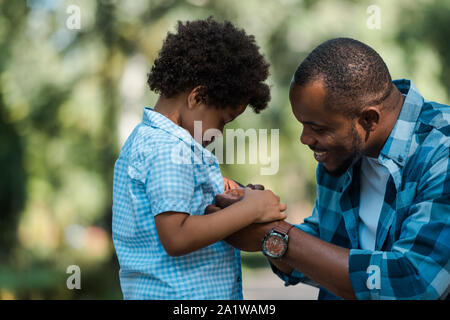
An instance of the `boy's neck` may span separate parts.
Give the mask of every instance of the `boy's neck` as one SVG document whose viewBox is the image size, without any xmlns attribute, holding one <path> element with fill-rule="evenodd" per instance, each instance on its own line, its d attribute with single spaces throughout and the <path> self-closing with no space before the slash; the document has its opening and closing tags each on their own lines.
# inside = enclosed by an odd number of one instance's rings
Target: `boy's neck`
<svg viewBox="0 0 450 320">
<path fill-rule="evenodd" d="M 155 111 L 163 115 L 179 126 L 183 127 L 182 126 L 182 122 L 181 111 L 184 105 L 184 99 L 181 99 L 180 95 L 173 98 L 166 98 L 162 96 L 159 97 L 154 107 L 154 111 Z"/>
</svg>

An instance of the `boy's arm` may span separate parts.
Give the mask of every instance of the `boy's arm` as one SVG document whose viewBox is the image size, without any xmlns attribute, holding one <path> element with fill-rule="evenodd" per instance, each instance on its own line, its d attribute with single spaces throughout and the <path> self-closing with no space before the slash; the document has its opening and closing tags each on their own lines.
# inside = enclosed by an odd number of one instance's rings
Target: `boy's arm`
<svg viewBox="0 0 450 320">
<path fill-rule="evenodd" d="M 156 228 L 161 242 L 167 253 L 172 256 L 178 256 L 186 254 L 207 246 L 223 239 L 235 232 L 255 222 L 267 222 L 286 218 L 286 214 L 282 213 L 286 208 L 286 205 L 279 202 L 279 198 L 270 191 L 254 191 L 247 188 L 246 194 L 242 200 L 226 208 L 208 215 L 190 215 L 186 213 L 176 212 L 165 212 L 155 216 Z"/>
</svg>

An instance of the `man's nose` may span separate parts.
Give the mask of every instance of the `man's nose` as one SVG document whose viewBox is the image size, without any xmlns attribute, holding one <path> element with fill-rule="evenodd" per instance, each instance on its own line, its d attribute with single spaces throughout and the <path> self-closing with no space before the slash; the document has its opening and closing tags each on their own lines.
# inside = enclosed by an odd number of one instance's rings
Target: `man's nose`
<svg viewBox="0 0 450 320">
<path fill-rule="evenodd" d="M 301 143 L 306 145 L 311 146 L 315 145 L 316 141 L 313 137 L 305 132 L 307 130 L 303 129 L 301 134 L 300 139 Z"/>
</svg>

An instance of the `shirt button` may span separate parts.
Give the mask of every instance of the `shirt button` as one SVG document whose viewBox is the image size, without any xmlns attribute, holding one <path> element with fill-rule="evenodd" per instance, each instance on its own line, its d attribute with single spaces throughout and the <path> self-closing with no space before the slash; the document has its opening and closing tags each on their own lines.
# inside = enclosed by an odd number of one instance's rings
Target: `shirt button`
<svg viewBox="0 0 450 320">
<path fill-rule="evenodd" d="M 237 279 L 238 282 L 241 282 L 242 280 L 240 276 L 238 276 Z"/>
</svg>

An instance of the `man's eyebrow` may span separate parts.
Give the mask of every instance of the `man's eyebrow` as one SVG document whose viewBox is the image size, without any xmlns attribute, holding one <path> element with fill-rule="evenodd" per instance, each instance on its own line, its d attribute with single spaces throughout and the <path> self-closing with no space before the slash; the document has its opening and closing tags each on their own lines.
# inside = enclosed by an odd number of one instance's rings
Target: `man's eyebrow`
<svg viewBox="0 0 450 320">
<path fill-rule="evenodd" d="M 316 123 L 312 121 L 305 121 L 300 123 L 305 124 L 307 124 L 320 127 L 325 127 L 327 126 Z"/>
</svg>

